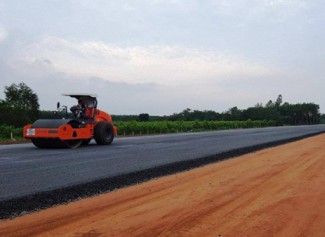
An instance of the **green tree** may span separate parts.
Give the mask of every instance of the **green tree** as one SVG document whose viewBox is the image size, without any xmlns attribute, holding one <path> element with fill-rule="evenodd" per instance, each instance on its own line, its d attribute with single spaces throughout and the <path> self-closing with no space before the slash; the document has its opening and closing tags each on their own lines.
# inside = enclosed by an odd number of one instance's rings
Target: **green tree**
<svg viewBox="0 0 325 237">
<path fill-rule="evenodd" d="M 237 121 L 242 119 L 242 111 L 238 109 L 237 105 L 236 107 L 231 108 L 223 114 L 224 120 L 233 121 Z"/>
<path fill-rule="evenodd" d="M 4 92 L 6 97 L 6 101 L 14 107 L 23 108 L 21 109 L 28 110 L 38 110 L 39 108 L 38 98 L 37 94 L 33 92 L 31 88 L 26 85 L 26 84 L 22 82 L 18 84 L 18 85 L 14 83 L 9 86 L 6 86 Z"/>
<path fill-rule="evenodd" d="M 316 124 L 320 123 L 320 119 L 321 117 L 319 111 L 319 105 L 312 103 L 294 104 L 290 104 L 286 102 L 279 108 L 280 113 L 285 124 L 297 125 L 302 124 Z"/>
<path fill-rule="evenodd" d="M 267 108 L 271 108 L 275 106 L 275 105 L 272 100 L 270 100 L 266 103 L 265 107 Z"/>
<path fill-rule="evenodd" d="M 279 94 L 275 103 L 275 107 L 278 108 L 280 107 L 283 101 L 282 97 L 281 93 L 280 96 Z"/>
<path fill-rule="evenodd" d="M 9 86 L 6 86 L 4 92 L 6 97 L 4 101 L 2 101 L 2 107 L 5 107 L 7 112 L 7 116 L 11 117 L 12 121 L 5 122 L 10 125 L 11 124 L 17 126 L 22 126 L 26 123 L 32 122 L 38 118 L 39 114 L 39 108 L 38 97 L 36 93 L 34 93 L 32 89 L 25 84 L 22 82 L 18 84 L 13 83 Z"/>
<path fill-rule="evenodd" d="M 138 121 L 146 122 L 149 121 L 149 114 L 147 113 L 141 113 L 143 114 L 139 114 L 138 119 Z"/>
<path fill-rule="evenodd" d="M 276 125 L 282 125 L 282 119 L 279 112 L 273 107 L 251 107 L 243 111 L 243 116 L 244 120 L 249 120 L 249 119 L 254 121 L 255 120 L 272 120 L 276 122 Z"/>
</svg>

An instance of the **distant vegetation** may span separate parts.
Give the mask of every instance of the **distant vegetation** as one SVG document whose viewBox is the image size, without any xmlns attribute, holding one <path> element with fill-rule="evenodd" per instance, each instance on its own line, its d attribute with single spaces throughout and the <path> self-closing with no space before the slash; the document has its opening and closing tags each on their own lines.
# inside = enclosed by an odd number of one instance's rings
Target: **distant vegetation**
<svg viewBox="0 0 325 237">
<path fill-rule="evenodd" d="M 325 124 L 325 114 L 322 114 L 320 117 L 320 122 L 321 124 Z"/>
<path fill-rule="evenodd" d="M 252 107 L 242 110 L 238 109 L 238 107 L 233 107 L 226 111 L 221 113 L 209 110 L 204 111 L 192 110 L 188 108 L 179 113 L 175 113 L 168 116 L 151 116 L 147 115 L 146 120 L 142 119 L 141 114 L 139 116 L 135 115 L 113 115 L 113 121 L 245 121 L 249 120 L 256 121 L 271 120 L 275 122 L 275 124 L 279 126 L 284 125 L 295 125 L 318 124 L 322 121 L 325 122 L 325 115 L 321 115 L 319 112 L 319 105 L 312 103 L 306 103 L 290 104 L 287 102 L 282 103 L 282 97 L 280 94 L 274 103 L 271 99 L 264 107 L 262 103 L 259 103 Z"/>
<path fill-rule="evenodd" d="M 325 123 L 325 115 L 319 114 L 319 105 L 312 103 L 306 103 L 290 104 L 282 101 L 282 95 L 279 95 L 275 101 L 270 100 L 265 105 L 258 103 L 254 106 L 242 110 L 237 107 L 233 107 L 226 111 L 221 113 L 209 110 L 202 111 L 196 110 L 192 110 L 188 108 L 179 113 L 165 116 L 153 116 L 146 113 L 142 113 L 138 115 L 112 115 L 114 123 L 119 127 L 119 134 L 143 134 L 160 133 L 181 132 L 222 129 L 273 126 L 314 124 Z M 31 123 L 40 118 L 60 117 L 59 113 L 55 115 L 52 111 L 39 111 L 38 95 L 24 83 L 6 85 L 4 92 L 6 98 L 4 100 L 0 99 L 0 138 L 4 137 L 8 138 L 11 134 L 16 135 L 21 134 L 21 128 L 26 124 Z"/>
<path fill-rule="evenodd" d="M 211 121 L 216 121 L 214 120 L 223 121 L 245 121 L 249 119 L 254 121 L 255 120 L 272 120 L 276 122 L 276 125 L 295 125 L 312 124 L 316 124 L 320 123 L 321 116 L 319 112 L 319 105 L 313 103 L 291 104 L 287 102 L 283 103 L 282 100 L 282 95 L 279 95 L 275 102 L 271 100 L 267 102 L 265 106 L 260 103 L 256 104 L 254 107 L 250 107 L 246 109 L 241 110 L 236 107 L 230 108 L 227 112 L 220 113 L 213 111 L 202 111 L 187 109 L 180 113 L 176 113 L 172 115 L 164 117 L 166 120 L 175 121 L 191 121 L 195 120 L 204 121 L 204 120 Z"/>
</svg>

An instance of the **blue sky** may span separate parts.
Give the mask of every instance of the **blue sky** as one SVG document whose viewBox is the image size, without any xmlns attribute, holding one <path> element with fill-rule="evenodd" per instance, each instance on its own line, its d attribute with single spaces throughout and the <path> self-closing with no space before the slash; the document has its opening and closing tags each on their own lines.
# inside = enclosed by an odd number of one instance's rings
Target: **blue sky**
<svg viewBox="0 0 325 237">
<path fill-rule="evenodd" d="M 265 103 L 270 99 L 276 99 L 278 94 L 282 94 L 285 101 L 292 103 L 313 102 L 320 104 L 322 112 L 325 112 L 323 89 L 325 85 L 324 74 L 325 51 L 324 14 L 325 6 L 323 1 L 286 0 L 271 0 L 195 1 L 167 0 L 135 1 L 76 0 L 36 1 L 0 0 L 0 98 L 4 98 L 3 90 L 4 86 L 23 81 L 39 95 L 41 109 L 54 109 L 57 100 L 69 105 L 74 104 L 73 100 L 61 97 L 61 93 L 74 92 L 86 92 L 98 94 L 100 107 L 114 114 L 136 114 L 145 112 L 158 115 L 170 114 L 188 108 L 222 112 L 233 106 L 243 109 L 260 102 Z"/>
</svg>

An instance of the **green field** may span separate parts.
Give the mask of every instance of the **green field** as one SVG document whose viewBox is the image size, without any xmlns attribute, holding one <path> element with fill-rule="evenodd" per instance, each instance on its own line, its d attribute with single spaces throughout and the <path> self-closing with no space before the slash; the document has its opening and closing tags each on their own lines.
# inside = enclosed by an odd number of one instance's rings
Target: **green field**
<svg viewBox="0 0 325 237">
<path fill-rule="evenodd" d="M 275 126 L 275 121 L 269 120 L 271 121 L 254 121 L 249 120 L 245 121 L 165 121 L 143 122 L 132 121 L 124 122 L 117 122 L 113 123 L 118 127 L 118 135 L 132 135 L 155 134 L 171 133 L 188 132 L 204 131 L 215 130 L 237 129 L 239 128 L 253 128 L 260 127 Z"/>
</svg>

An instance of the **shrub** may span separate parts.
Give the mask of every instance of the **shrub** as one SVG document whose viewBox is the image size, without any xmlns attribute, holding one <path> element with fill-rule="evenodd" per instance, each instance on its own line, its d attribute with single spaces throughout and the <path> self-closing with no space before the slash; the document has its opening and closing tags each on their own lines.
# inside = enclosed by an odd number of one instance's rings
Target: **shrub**
<svg viewBox="0 0 325 237">
<path fill-rule="evenodd" d="M 24 129 L 20 128 L 15 128 L 14 126 L 4 125 L 0 125 L 0 137 L 3 138 L 11 138 L 11 132 L 14 138 L 15 137 L 22 137 L 22 130 Z"/>
</svg>

